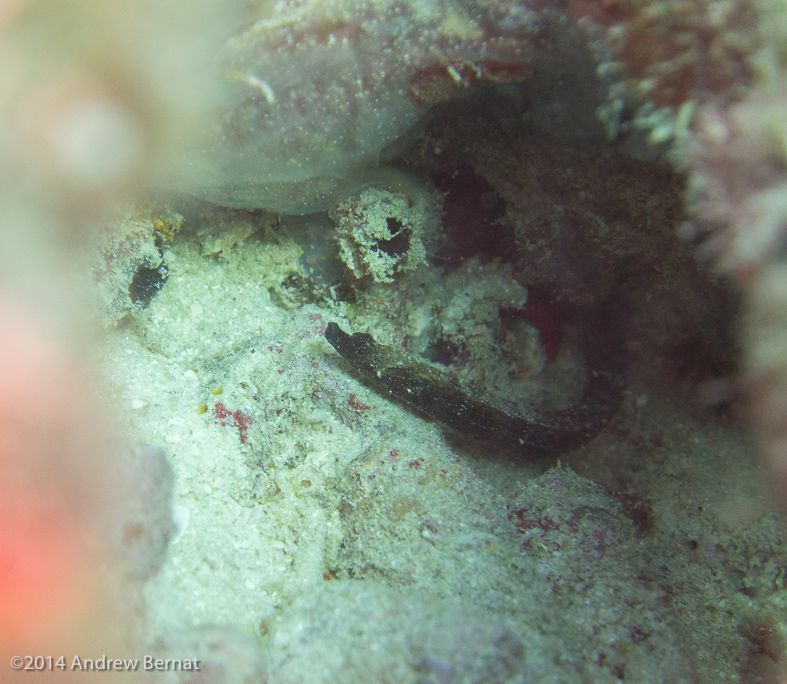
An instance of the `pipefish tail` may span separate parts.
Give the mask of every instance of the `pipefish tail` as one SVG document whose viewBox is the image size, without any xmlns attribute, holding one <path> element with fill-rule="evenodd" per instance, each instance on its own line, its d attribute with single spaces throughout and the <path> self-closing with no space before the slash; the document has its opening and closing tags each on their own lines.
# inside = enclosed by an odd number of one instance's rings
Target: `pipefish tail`
<svg viewBox="0 0 787 684">
<path fill-rule="evenodd" d="M 327 325 L 324 336 L 336 350 L 370 385 L 383 394 L 394 398 L 423 415 L 483 443 L 530 458 L 549 456 L 576 448 L 586 443 L 600 432 L 617 410 L 622 399 L 625 382 L 624 328 L 620 303 L 609 302 L 591 310 L 583 311 L 581 323 L 587 371 L 586 389 L 581 400 L 569 408 L 555 411 L 536 411 L 524 409 L 521 415 L 512 415 L 490 404 L 477 394 L 462 385 L 450 375 L 432 366 L 420 362 L 404 352 L 377 343 L 371 335 L 364 333 L 347 334 L 334 321 Z"/>
</svg>

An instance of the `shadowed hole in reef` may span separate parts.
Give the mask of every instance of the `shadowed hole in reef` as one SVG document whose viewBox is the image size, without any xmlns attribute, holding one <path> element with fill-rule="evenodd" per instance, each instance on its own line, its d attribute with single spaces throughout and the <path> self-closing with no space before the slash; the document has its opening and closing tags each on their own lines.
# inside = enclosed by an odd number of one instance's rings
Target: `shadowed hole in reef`
<svg viewBox="0 0 787 684">
<path fill-rule="evenodd" d="M 459 360 L 462 350 L 458 345 L 443 338 L 439 337 L 430 342 L 428 346 L 423 350 L 422 355 L 427 360 L 445 365 L 450 365 Z"/>
<path fill-rule="evenodd" d="M 164 263 L 156 268 L 152 268 L 143 264 L 138 267 L 128 287 L 129 296 L 134 303 L 141 304 L 144 309 L 149 305 L 153 298 L 165 283 L 168 277 L 168 269 Z"/>
<path fill-rule="evenodd" d="M 398 257 L 406 253 L 410 247 L 410 230 L 403 230 L 401 223 L 394 218 L 390 217 L 387 220 L 388 229 L 392 236 L 390 239 L 377 241 L 376 247 L 392 257 Z"/>
</svg>

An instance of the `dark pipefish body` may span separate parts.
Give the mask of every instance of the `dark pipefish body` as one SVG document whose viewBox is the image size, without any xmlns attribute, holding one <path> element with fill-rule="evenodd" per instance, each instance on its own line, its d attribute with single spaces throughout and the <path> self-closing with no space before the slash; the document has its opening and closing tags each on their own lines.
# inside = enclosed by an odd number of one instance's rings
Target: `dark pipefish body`
<svg viewBox="0 0 787 684">
<path fill-rule="evenodd" d="M 371 335 L 364 333 L 347 334 L 334 322 L 329 323 L 324 333 L 327 340 L 375 389 L 395 398 L 427 417 L 486 444 L 534 458 L 560 453 L 584 445 L 603 429 L 620 404 L 625 384 L 624 328 L 618 303 L 608 303 L 591 310 L 583 311 L 581 323 L 588 378 L 583 398 L 570 408 L 553 411 L 525 411 L 520 415 L 512 415 L 492 405 L 476 393 L 463 386 L 452 376 L 432 366 L 419 362 L 406 353 L 377 343 Z"/>
</svg>

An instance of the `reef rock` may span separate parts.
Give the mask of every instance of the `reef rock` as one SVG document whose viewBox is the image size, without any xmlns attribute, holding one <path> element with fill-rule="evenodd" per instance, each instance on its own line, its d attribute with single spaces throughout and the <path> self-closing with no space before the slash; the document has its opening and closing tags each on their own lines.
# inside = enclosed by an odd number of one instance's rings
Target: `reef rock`
<svg viewBox="0 0 787 684">
<path fill-rule="evenodd" d="M 380 160 L 386 158 L 389 146 L 408 132 L 433 103 L 456 95 L 477 81 L 507 82 L 524 79 L 549 12 L 531 10 L 528 5 L 492 0 L 404 0 L 331 0 L 325 1 L 279 0 L 270 12 L 266 4 L 257 18 L 228 39 L 223 57 L 226 106 L 216 119 L 208 139 L 181 183 L 192 192 L 218 204 L 246 208 L 263 208 L 282 213 L 303 214 L 327 209 L 373 179 Z"/>
</svg>

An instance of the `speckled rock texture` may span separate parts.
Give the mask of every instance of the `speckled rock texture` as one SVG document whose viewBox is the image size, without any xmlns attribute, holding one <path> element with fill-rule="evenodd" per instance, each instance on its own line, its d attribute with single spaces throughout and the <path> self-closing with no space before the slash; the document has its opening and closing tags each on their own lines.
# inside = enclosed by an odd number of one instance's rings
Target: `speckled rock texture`
<svg viewBox="0 0 787 684">
<path fill-rule="evenodd" d="M 524 78 L 550 9 L 541 5 L 537 12 L 524 4 L 479 0 L 462 2 L 411 0 L 403 3 L 384 0 L 309 2 L 287 0 L 261 6 L 257 17 L 228 40 L 223 58 L 227 102 L 201 155 L 196 158 L 185 187 L 208 200 L 227 206 L 262 207 L 282 213 L 303 214 L 327 209 L 371 180 L 387 148 L 407 133 L 434 102 L 461 93 L 476 81 L 503 83 Z"/>
</svg>

